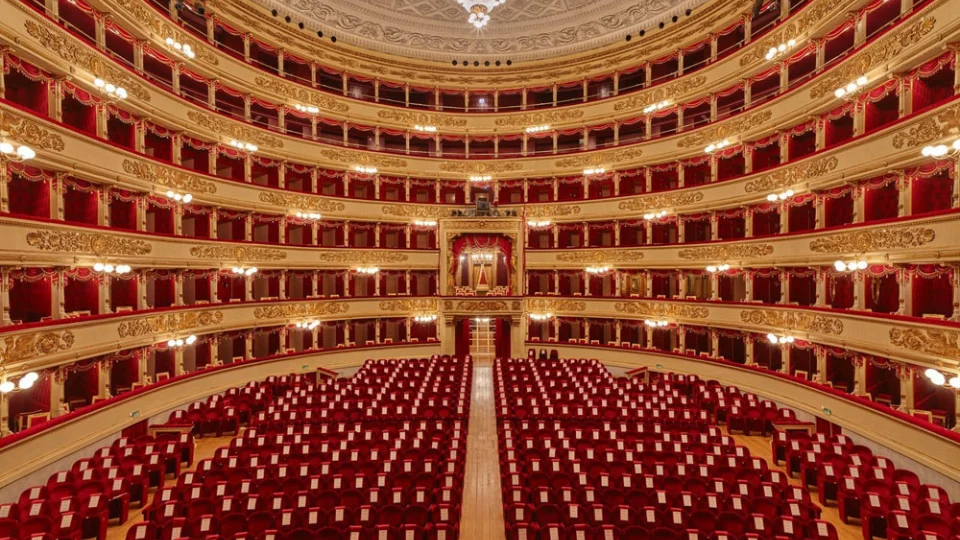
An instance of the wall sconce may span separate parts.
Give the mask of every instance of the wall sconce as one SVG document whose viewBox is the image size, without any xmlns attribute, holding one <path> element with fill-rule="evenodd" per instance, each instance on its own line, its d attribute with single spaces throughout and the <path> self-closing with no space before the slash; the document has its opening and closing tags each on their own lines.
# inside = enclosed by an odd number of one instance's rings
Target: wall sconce
<svg viewBox="0 0 960 540">
<path fill-rule="evenodd" d="M 604 274 L 610 271 L 610 267 L 606 266 L 592 266 L 584 268 L 586 273 L 596 275 Z"/>
<path fill-rule="evenodd" d="M 189 44 L 182 44 L 171 37 L 167 37 L 165 42 L 170 49 L 179 54 L 189 59 L 194 59 L 196 55 L 192 48 Z"/>
<path fill-rule="evenodd" d="M 550 220 L 540 220 L 542 221 L 534 220 L 528 220 L 527 223 L 528 227 L 535 228 L 543 228 L 548 227 L 552 224 Z"/>
<path fill-rule="evenodd" d="M 792 335 L 783 335 L 779 336 L 775 334 L 771 333 L 767 335 L 768 340 L 771 344 L 775 344 L 782 345 L 794 343 L 795 339 Z"/>
<path fill-rule="evenodd" d="M 656 328 L 662 328 L 667 327 L 670 323 L 664 320 L 645 320 L 644 323 L 647 327 Z"/>
<path fill-rule="evenodd" d="M 191 345 L 197 341 L 197 337 L 195 335 L 191 335 L 186 338 L 182 338 L 172 339 L 167 342 L 168 347 L 173 348 L 178 348 Z"/>
<path fill-rule="evenodd" d="M 422 125 L 415 125 L 413 129 L 420 132 L 433 133 L 437 132 L 437 128 L 436 126 Z"/>
<path fill-rule="evenodd" d="M 710 154 L 722 149 L 730 145 L 730 141 L 727 139 L 708 145 L 705 149 L 706 153 Z"/>
<path fill-rule="evenodd" d="M 711 273 L 722 272 L 726 271 L 730 269 L 730 264 L 721 264 L 719 265 L 711 265 L 706 267 L 706 270 Z"/>
<path fill-rule="evenodd" d="M 115 274 L 120 275 L 128 273 L 131 271 L 131 266 L 123 264 L 119 265 L 115 265 L 110 263 L 101 263 L 99 262 L 94 264 L 93 269 L 96 272 L 100 272 L 108 274 Z"/>
<path fill-rule="evenodd" d="M 168 190 L 165 195 L 168 198 L 178 202 L 188 203 L 191 202 L 193 197 L 192 194 L 180 194 L 175 192 L 171 190 Z"/>
<path fill-rule="evenodd" d="M 233 267 L 231 271 L 234 274 L 238 275 L 251 276 L 259 271 L 256 267 L 246 268 L 241 266 L 239 267 Z"/>
<path fill-rule="evenodd" d="M 428 315 L 418 315 L 413 318 L 414 322 L 419 323 L 430 323 L 436 321 L 439 317 L 435 314 L 430 314 Z"/>
<path fill-rule="evenodd" d="M 530 313 L 529 318 L 534 321 L 544 321 L 549 320 L 553 318 L 553 313 Z"/>
<path fill-rule="evenodd" d="M 295 104 L 294 107 L 297 111 L 304 113 L 311 114 L 315 114 L 319 113 L 319 108 L 315 106 L 309 105 Z"/>
<path fill-rule="evenodd" d="M 309 220 L 318 220 L 322 217 L 320 213 L 312 212 L 307 212 L 297 211 L 295 215 L 297 218 Z"/>
<path fill-rule="evenodd" d="M 668 99 L 663 101 L 659 102 L 646 107 L 642 110 L 644 114 L 649 114 L 668 107 L 672 104 Z"/>
<path fill-rule="evenodd" d="M 775 47 L 771 47 L 768 51 L 765 56 L 766 60 L 770 61 L 782 55 L 794 47 L 795 47 L 796 43 L 795 39 L 789 39 L 786 43 L 782 43 Z"/>
<path fill-rule="evenodd" d="M 479 183 L 483 183 L 492 181 L 493 177 L 490 175 L 470 175 L 468 178 L 470 182 Z"/>
<path fill-rule="evenodd" d="M 938 386 L 948 386 L 953 389 L 960 390 L 960 374 L 952 377 L 948 381 L 943 373 L 933 368 L 929 368 L 923 374 L 934 384 Z"/>
<path fill-rule="evenodd" d="M 376 167 L 368 166 L 356 165 L 352 168 L 357 172 L 364 174 L 375 174 L 379 171 Z"/>
<path fill-rule="evenodd" d="M 653 212 L 644 214 L 643 218 L 648 221 L 665 217 L 668 213 L 665 211 L 661 211 L 657 212 Z"/>
<path fill-rule="evenodd" d="M 533 126 L 525 128 L 525 133 L 529 134 L 534 133 L 544 132 L 550 130 L 550 125 L 539 125 L 537 126 Z"/>
<path fill-rule="evenodd" d="M 5 394 L 18 390 L 26 390 L 32 387 L 35 382 L 39 379 L 39 375 L 34 372 L 29 372 L 21 377 L 17 384 L 10 380 L 6 380 L 0 384 L 0 393 Z"/>
<path fill-rule="evenodd" d="M 241 151 L 252 152 L 258 151 L 258 146 L 253 144 L 240 141 L 233 139 L 228 144 L 233 147 Z"/>
<path fill-rule="evenodd" d="M 22 145 L 7 141 L 0 142 L 0 153 L 4 160 L 14 162 L 24 162 L 35 158 L 36 154 L 34 150 L 28 146 Z"/>
<path fill-rule="evenodd" d="M 379 272 L 379 267 L 357 267 L 355 270 L 357 273 L 371 275 L 375 274 Z"/>
<path fill-rule="evenodd" d="M 583 171 L 584 176 L 588 176 L 604 174 L 607 169 L 600 167 L 597 168 L 588 168 Z"/>
<path fill-rule="evenodd" d="M 436 227 L 438 222 L 435 220 L 414 220 L 414 225 L 418 227 L 431 228 Z"/>
<path fill-rule="evenodd" d="M 958 139 L 953 142 L 951 146 L 943 145 L 927 146 L 922 149 L 922 155 L 925 157 L 942 158 L 950 154 L 955 155 L 960 154 L 960 139 Z"/>
<path fill-rule="evenodd" d="M 768 195 L 767 198 L 768 201 L 773 202 L 785 200 L 791 197 L 795 194 L 793 190 L 787 190 L 780 193 L 773 193 Z"/>
<path fill-rule="evenodd" d="M 312 330 L 319 326 L 321 322 L 313 320 L 315 321 L 310 321 L 300 322 L 296 323 L 294 327 L 307 330 Z"/>
<path fill-rule="evenodd" d="M 849 83 L 842 87 L 835 90 L 835 96 L 838 98 L 850 98 L 852 94 L 870 82 L 865 76 L 860 76 L 854 81 Z"/>
<path fill-rule="evenodd" d="M 846 262 L 839 260 L 835 261 L 834 268 L 839 272 L 850 272 L 858 270 L 865 270 L 868 266 L 867 262 L 861 259 L 862 260 L 857 260 Z"/>
<path fill-rule="evenodd" d="M 93 83 L 100 93 L 109 101 L 125 100 L 129 95 L 125 89 L 114 84 L 106 81 L 100 78 L 96 78 Z"/>
</svg>

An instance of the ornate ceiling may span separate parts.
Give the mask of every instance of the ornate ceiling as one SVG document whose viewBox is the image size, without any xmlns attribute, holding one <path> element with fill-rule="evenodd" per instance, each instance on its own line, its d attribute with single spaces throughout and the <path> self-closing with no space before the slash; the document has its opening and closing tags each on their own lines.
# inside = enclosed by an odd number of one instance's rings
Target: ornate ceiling
<svg viewBox="0 0 960 540">
<path fill-rule="evenodd" d="M 253 0 L 268 9 L 275 9 L 299 22 L 337 36 L 338 40 L 368 49 L 415 58 L 448 62 L 452 60 L 511 60 L 515 62 L 562 56 L 621 41 L 629 33 L 648 28 L 707 2 L 709 0 L 509 0 L 491 13 L 491 22 L 479 32 L 467 23 L 467 12 L 454 0 Z"/>
</svg>

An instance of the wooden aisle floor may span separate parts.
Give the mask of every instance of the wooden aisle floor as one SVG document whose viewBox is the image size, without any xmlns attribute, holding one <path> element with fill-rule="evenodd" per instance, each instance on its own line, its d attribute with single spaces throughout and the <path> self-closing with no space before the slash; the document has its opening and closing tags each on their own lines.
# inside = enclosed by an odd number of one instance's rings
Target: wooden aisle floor
<svg viewBox="0 0 960 540">
<path fill-rule="evenodd" d="M 461 521 L 460 540 L 503 540 L 505 536 L 501 489 L 492 365 L 485 362 L 477 362 L 474 367 L 468 437 Z"/>
</svg>

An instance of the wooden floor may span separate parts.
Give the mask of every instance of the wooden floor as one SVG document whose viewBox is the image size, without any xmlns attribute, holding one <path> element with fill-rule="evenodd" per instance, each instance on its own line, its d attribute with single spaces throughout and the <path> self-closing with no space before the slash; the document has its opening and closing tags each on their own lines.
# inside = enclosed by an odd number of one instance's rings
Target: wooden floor
<svg viewBox="0 0 960 540">
<path fill-rule="evenodd" d="M 501 494 L 492 366 L 487 362 L 476 362 L 474 368 L 468 436 L 460 538 L 464 540 L 502 540 L 505 536 Z M 749 449 L 751 454 L 766 459 L 771 468 L 787 473 L 782 465 L 774 465 L 771 454 L 770 439 L 765 437 L 734 435 L 735 441 Z M 846 525 L 842 523 L 835 507 L 825 507 L 823 511 L 823 518 L 836 526 L 841 540 L 863 540 L 859 525 Z M 196 444 L 194 464 L 213 455 L 218 447 L 229 445 L 230 437 L 198 439 Z M 128 530 L 142 519 L 142 510 L 131 509 L 129 520 L 122 526 L 109 527 L 107 540 L 124 540 Z M 798 484 L 797 480 L 792 478 L 791 483 Z"/>
</svg>

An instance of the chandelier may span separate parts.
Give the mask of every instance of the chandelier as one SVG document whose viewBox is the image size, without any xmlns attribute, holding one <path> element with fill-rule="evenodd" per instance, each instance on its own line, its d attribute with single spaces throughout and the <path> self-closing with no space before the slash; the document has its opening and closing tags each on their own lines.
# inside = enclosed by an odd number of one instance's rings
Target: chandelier
<svg viewBox="0 0 960 540">
<path fill-rule="evenodd" d="M 456 0 L 469 14 L 468 22 L 478 29 L 483 28 L 490 20 L 489 13 L 496 7 L 504 4 L 507 0 Z"/>
</svg>

